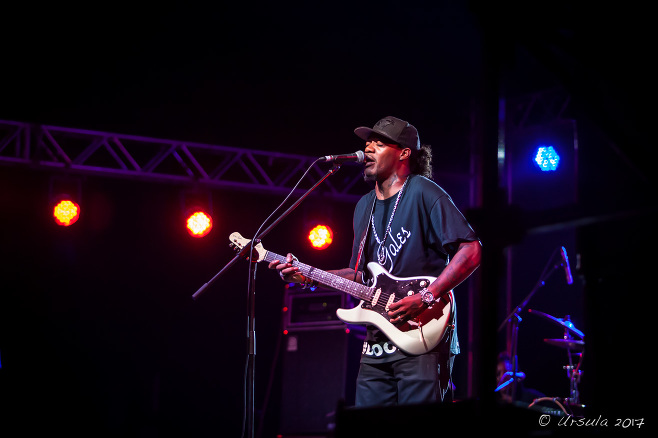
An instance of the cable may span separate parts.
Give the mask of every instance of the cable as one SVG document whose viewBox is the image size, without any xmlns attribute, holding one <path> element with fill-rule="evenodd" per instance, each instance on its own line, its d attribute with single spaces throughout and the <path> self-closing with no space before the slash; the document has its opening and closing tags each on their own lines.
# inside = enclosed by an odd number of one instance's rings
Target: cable
<svg viewBox="0 0 658 438">
<path fill-rule="evenodd" d="M 245 431 L 246 425 L 246 412 L 247 406 L 246 408 L 247 393 L 246 395 L 247 389 L 247 377 L 249 362 L 249 357 L 247 356 L 245 363 L 245 367 L 243 381 L 243 415 L 242 428 L 241 437 L 244 438 L 246 430 Z"/>
</svg>

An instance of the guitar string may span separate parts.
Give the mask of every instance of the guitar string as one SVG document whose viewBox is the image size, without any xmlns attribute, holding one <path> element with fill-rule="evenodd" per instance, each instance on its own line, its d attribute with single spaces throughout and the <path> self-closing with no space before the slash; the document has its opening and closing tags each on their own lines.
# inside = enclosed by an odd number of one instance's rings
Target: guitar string
<svg viewBox="0 0 658 438">
<path fill-rule="evenodd" d="M 354 292 L 360 299 L 372 301 L 372 297 L 368 297 L 368 292 L 373 292 L 377 289 L 356 283 L 356 287 L 349 287 L 349 283 L 355 283 L 336 275 L 325 271 L 321 271 L 316 276 L 315 280 L 323 279 L 327 276 L 336 276 L 341 282 L 345 282 L 348 288 Z M 393 302 L 397 302 L 403 298 L 403 296 L 396 295 L 393 291 L 393 293 L 382 291 L 375 306 L 379 305 L 385 308 L 385 304 L 381 303 L 388 303 L 391 295 L 395 296 Z M 314 268 L 304 263 L 297 261 L 293 261 L 293 264 L 308 271 L 308 275 L 311 275 L 310 270 Z M 265 258 L 271 261 L 283 258 L 280 255 L 268 252 L 268 257 Z"/>
<path fill-rule="evenodd" d="M 368 292 L 375 292 L 375 288 L 359 284 L 330 273 L 323 271 L 316 275 L 311 274 L 310 270 L 314 268 L 304 263 L 297 261 L 293 262 L 298 266 L 306 270 L 308 275 L 318 277 L 313 279 L 317 280 L 326 279 L 326 277 L 335 277 L 348 288 L 360 296 L 358 297 L 365 300 L 372 299 L 372 297 L 368 297 Z M 404 297 L 383 290 L 380 294 L 378 301 L 379 306 L 382 301 L 387 303 L 391 295 L 395 296 L 393 303 L 398 301 Z M 355 284 L 355 287 L 350 287 L 351 282 Z"/>
<path fill-rule="evenodd" d="M 344 286 L 352 291 L 360 298 L 364 300 L 368 300 L 368 292 L 373 291 L 373 288 L 350 281 L 334 274 L 329 273 L 325 271 L 320 271 L 318 275 L 310 274 L 310 270 L 313 269 L 311 266 L 298 261 L 294 261 L 293 264 L 306 270 L 311 277 L 315 276 L 319 278 L 312 278 L 317 281 L 322 280 L 331 277 L 335 277 L 341 281 L 345 283 Z M 349 287 L 350 283 L 354 283 L 356 287 Z"/>
</svg>

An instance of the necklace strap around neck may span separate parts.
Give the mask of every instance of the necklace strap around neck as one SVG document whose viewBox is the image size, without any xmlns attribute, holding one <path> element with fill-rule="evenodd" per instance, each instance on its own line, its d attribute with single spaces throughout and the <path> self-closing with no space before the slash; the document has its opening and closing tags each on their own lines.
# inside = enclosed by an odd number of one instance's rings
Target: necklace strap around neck
<svg viewBox="0 0 658 438">
<path fill-rule="evenodd" d="M 377 255 L 378 261 L 382 266 L 386 259 L 386 252 L 385 243 L 390 232 L 391 226 L 401 198 L 405 188 L 410 178 L 408 176 L 397 195 L 395 203 L 384 234 L 383 240 L 379 238 L 375 225 L 374 218 L 374 202 L 373 204 L 373 208 L 371 212 L 370 220 L 372 227 L 373 233 L 378 245 Z"/>
</svg>

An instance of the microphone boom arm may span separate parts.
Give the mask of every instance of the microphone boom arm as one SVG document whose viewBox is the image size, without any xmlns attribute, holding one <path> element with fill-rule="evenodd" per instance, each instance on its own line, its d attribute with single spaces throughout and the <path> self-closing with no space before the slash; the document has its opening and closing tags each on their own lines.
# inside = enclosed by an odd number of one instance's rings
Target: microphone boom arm
<svg viewBox="0 0 658 438">
<path fill-rule="evenodd" d="M 254 242 L 257 243 L 281 222 L 286 217 L 304 201 L 310 194 L 314 190 L 325 180 L 340 169 L 340 164 L 335 164 L 326 174 L 309 189 L 293 204 L 267 228 L 254 238 Z M 239 253 L 210 280 L 198 289 L 192 296 L 194 300 L 222 275 L 226 270 L 247 254 L 252 247 L 252 245 L 245 245 L 245 248 Z"/>
</svg>

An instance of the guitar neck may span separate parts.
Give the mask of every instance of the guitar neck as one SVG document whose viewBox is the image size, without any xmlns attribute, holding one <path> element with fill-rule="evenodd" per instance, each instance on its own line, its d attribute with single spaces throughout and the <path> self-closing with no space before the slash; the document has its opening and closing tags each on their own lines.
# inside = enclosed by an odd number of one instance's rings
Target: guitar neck
<svg viewBox="0 0 658 438">
<path fill-rule="evenodd" d="M 299 272 L 305 276 L 324 285 L 326 285 L 351 295 L 361 300 L 370 300 L 372 297 L 372 288 L 366 286 L 339 276 L 310 266 L 297 261 L 293 261 L 292 265 L 299 268 Z M 285 260 L 286 258 L 278 254 L 267 251 L 263 261 L 271 262 L 275 260 Z"/>
</svg>

